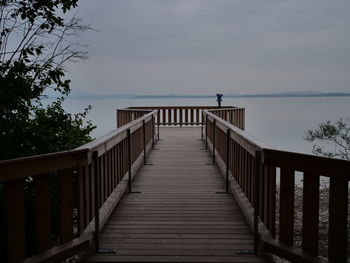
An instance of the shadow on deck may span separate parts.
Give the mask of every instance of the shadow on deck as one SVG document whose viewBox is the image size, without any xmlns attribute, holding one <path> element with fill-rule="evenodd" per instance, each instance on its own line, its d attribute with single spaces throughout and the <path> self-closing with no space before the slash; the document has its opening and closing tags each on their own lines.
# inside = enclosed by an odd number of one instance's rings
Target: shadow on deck
<svg viewBox="0 0 350 263">
<path fill-rule="evenodd" d="M 240 255 L 236 253 L 236 249 L 253 249 L 253 235 L 248 225 L 232 195 L 224 193 L 225 185 L 222 175 L 216 165 L 213 165 L 209 153 L 200 139 L 200 128 L 161 128 L 161 139 L 149 156 L 147 160 L 148 165 L 142 167 L 133 181 L 132 188 L 133 193 L 126 193 L 112 214 L 101 232 L 100 241 L 101 250 L 115 249 L 117 253 L 105 253 L 95 254 L 84 259 L 83 262 L 265 262 L 262 258 L 255 255 Z"/>
</svg>

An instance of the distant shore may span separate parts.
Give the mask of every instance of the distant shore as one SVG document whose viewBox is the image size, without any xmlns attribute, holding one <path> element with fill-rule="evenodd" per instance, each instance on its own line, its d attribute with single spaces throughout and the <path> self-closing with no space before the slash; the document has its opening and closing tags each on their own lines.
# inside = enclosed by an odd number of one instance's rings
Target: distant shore
<svg viewBox="0 0 350 263">
<path fill-rule="evenodd" d="M 172 99 L 197 98 L 211 98 L 215 97 L 215 94 L 211 95 L 204 95 L 182 94 L 172 94 L 160 95 L 156 94 L 148 95 L 119 94 L 95 94 L 87 93 L 73 92 L 70 97 L 76 99 L 163 99 L 168 98 Z M 333 93 L 311 92 L 289 92 L 287 93 L 270 93 L 248 94 L 224 94 L 224 98 L 286 98 L 290 97 L 294 98 L 299 97 L 350 97 L 350 93 Z"/>
</svg>

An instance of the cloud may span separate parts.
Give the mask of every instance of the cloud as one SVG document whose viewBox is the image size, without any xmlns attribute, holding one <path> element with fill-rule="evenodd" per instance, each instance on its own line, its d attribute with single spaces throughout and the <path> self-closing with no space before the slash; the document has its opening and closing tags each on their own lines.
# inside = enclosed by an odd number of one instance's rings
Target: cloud
<svg viewBox="0 0 350 263">
<path fill-rule="evenodd" d="M 71 76 L 73 80 L 73 87 L 90 91 L 98 90 L 107 93 L 140 93 L 144 94 L 163 93 L 211 93 L 219 90 L 224 93 L 236 92 L 242 89 L 249 93 L 300 90 L 331 92 L 349 91 L 350 49 L 350 18 L 348 14 L 350 1 L 337 0 L 332 2 L 324 0 L 291 1 L 283 0 L 248 1 L 242 0 L 191 0 L 166 1 L 162 0 L 128 1 L 124 0 L 99 1 L 85 0 L 80 2 L 79 14 L 85 21 L 101 31 L 86 33 L 81 42 L 90 43 L 90 59 L 86 63 L 71 65 Z"/>
</svg>

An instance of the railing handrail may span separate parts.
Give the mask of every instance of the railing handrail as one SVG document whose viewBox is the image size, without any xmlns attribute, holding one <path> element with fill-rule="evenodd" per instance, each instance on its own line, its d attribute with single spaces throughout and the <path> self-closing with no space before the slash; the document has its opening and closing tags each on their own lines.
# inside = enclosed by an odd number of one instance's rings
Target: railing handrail
<svg viewBox="0 0 350 263">
<path fill-rule="evenodd" d="M 129 128 L 132 131 L 138 129 L 142 124 L 143 120 L 148 121 L 157 111 L 151 111 L 150 113 L 108 133 L 90 142 L 71 150 L 31 156 L 0 161 L 0 168 L 1 172 L 0 177 L 0 182 L 23 178 L 36 175 L 44 174 L 52 171 L 56 171 L 68 169 L 92 163 L 91 157 L 92 152 L 98 150 L 99 156 L 117 144 L 127 136 L 126 133 Z"/>
<path fill-rule="evenodd" d="M 210 110 L 204 110 L 203 112 L 209 116 L 207 117 L 213 120 L 215 119 L 220 128 L 226 133 L 228 127 L 232 132 L 233 130 L 233 133 L 231 133 L 231 137 L 234 136 L 238 137 L 242 143 L 242 144 L 247 143 L 245 144 L 248 148 L 252 148 L 251 150 L 255 155 L 254 151 L 261 151 L 264 149 L 271 149 L 271 147 L 260 141 L 256 138 L 248 134 L 248 133 L 234 125 L 226 121 L 212 113 L 211 112 Z M 221 124 L 222 126 L 219 125 Z"/>
<path fill-rule="evenodd" d="M 142 164 L 146 163 L 146 153 L 154 147 L 155 137 L 154 119 L 157 111 L 147 111 L 142 114 L 135 114 L 134 119 L 125 125 L 73 150 L 26 157 L 0 161 L 0 183 L 4 184 L 5 211 L 7 227 L 3 238 L 7 239 L 7 255 L 9 263 L 25 259 L 27 255 L 35 254 L 25 260 L 31 262 L 39 262 L 62 258 L 91 248 L 93 235 L 95 238 L 95 243 L 98 244 L 98 233 L 119 200 L 116 196 L 125 192 L 128 185 L 131 192 L 131 181 Z M 59 202 L 53 206 L 59 211 L 60 216 L 55 216 L 55 220 L 59 221 L 59 245 L 54 245 L 49 241 L 53 238 L 50 226 L 52 222 L 49 195 L 52 191 L 50 187 L 54 181 L 57 188 Z M 25 209 L 26 183 L 29 183 L 34 191 L 32 200 L 34 209 L 29 212 Z M 26 239 L 27 232 L 25 226 L 29 216 L 34 218 L 34 231 L 36 235 L 29 234 L 30 238 Z M 34 251 L 27 250 L 28 240 L 34 241 Z M 77 219 L 77 227 L 73 228 L 73 219 L 76 215 Z M 72 201 L 76 198 L 76 203 Z"/>
<path fill-rule="evenodd" d="M 152 112 L 152 111 L 151 109 L 135 108 L 130 107 L 128 108 L 119 109 L 119 110 L 132 111 L 136 111 L 141 112 L 139 111 L 144 112 Z"/>
<path fill-rule="evenodd" d="M 135 109 L 139 110 L 156 109 L 224 109 L 237 108 L 239 107 L 229 106 L 220 106 L 222 107 L 214 106 L 139 106 L 135 107 L 129 107 L 125 109 L 131 110 Z"/>
<path fill-rule="evenodd" d="M 142 126 L 143 122 L 143 121 L 147 121 L 151 119 L 153 115 L 154 115 L 158 112 L 156 111 L 150 111 L 152 112 L 146 111 L 149 112 L 149 113 L 126 124 L 92 141 L 77 148 L 75 149 L 77 150 L 87 149 L 91 154 L 94 151 L 98 151 L 98 156 L 99 156 L 118 143 L 125 138 L 126 138 L 127 134 L 126 134 L 128 129 L 130 129 L 131 133 L 135 130 Z M 109 141 L 113 140 L 112 143 Z M 91 161 L 90 159 L 89 162 Z"/>
<path fill-rule="evenodd" d="M 262 163 L 268 163 L 280 167 L 289 166 L 293 166 L 296 171 L 301 170 L 307 172 L 319 174 L 325 177 L 342 177 L 345 179 L 350 180 L 350 174 L 335 174 L 346 170 L 350 171 L 350 160 L 338 159 L 329 157 L 319 156 L 311 154 L 302 153 L 269 148 L 263 148 L 263 156 Z M 288 165 L 285 163 L 288 162 Z"/>
<path fill-rule="evenodd" d="M 227 106 L 223 107 L 222 105 L 221 107 L 213 108 L 207 108 L 208 111 L 220 111 L 233 110 L 246 109 L 242 107 Z"/>
<path fill-rule="evenodd" d="M 223 174 L 226 174 L 226 188 L 230 187 L 256 236 L 254 244 L 256 248 L 259 238 L 262 249 L 287 259 L 293 262 L 346 262 L 347 255 L 348 229 L 348 184 L 350 180 L 350 161 L 308 154 L 275 149 L 259 141 L 247 133 L 221 118 L 227 118 L 227 113 L 221 114 L 216 111 L 204 110 L 207 125 L 206 130 L 206 147 L 210 147 L 213 159 L 213 163 L 217 163 Z M 321 189 L 320 177 L 329 177 L 328 237 L 328 261 L 319 252 L 319 220 L 320 212 L 319 207 L 321 199 L 320 193 Z M 300 238 L 302 245 L 295 245 L 294 241 L 296 237 L 294 232 L 295 216 L 294 198 L 297 194 L 294 189 L 296 172 L 303 172 L 302 215 Z M 279 224 L 276 220 L 276 198 L 277 173 L 279 173 Z M 277 238 L 276 231 L 277 226 L 279 226 L 279 233 Z M 229 174 L 233 177 L 230 181 Z"/>
<path fill-rule="evenodd" d="M 252 147 L 251 152 L 257 151 L 261 151 L 261 162 L 263 163 L 267 162 L 272 163 L 278 166 L 284 163 L 283 160 L 287 159 L 286 155 L 288 155 L 288 162 L 293 162 L 297 166 L 303 167 L 303 169 L 307 169 L 315 173 L 323 174 L 321 176 L 335 176 L 333 175 L 329 175 L 330 172 L 335 173 L 333 172 L 348 170 L 350 171 L 350 160 L 339 159 L 297 152 L 284 150 L 275 148 L 266 144 L 258 139 L 254 137 L 245 131 L 238 128 L 234 125 L 224 120 L 210 112 L 210 110 L 206 110 L 204 111 L 212 120 L 215 119 L 216 123 L 221 130 L 226 133 L 228 127 L 232 132 L 231 137 L 237 136 L 242 142 L 241 146 Z M 307 164 L 301 163 L 302 160 L 307 162 Z M 350 179 L 350 174 L 346 175 L 341 176 L 346 176 Z M 317 162 L 317 166 L 313 165 Z"/>
<path fill-rule="evenodd" d="M 0 177 L 0 182 L 5 182 L 11 180 L 23 178 L 40 174 L 44 174 L 52 171 L 56 171 L 68 169 L 87 164 L 87 158 L 86 158 L 88 151 L 87 149 L 82 149 L 78 150 L 73 150 L 32 156 L 12 159 L 0 161 L 0 168 L 1 172 Z"/>
</svg>

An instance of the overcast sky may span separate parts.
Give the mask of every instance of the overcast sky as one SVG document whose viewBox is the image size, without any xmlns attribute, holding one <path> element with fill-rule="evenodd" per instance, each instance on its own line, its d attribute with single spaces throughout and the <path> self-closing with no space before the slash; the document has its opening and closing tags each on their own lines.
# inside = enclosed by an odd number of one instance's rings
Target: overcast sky
<svg viewBox="0 0 350 263">
<path fill-rule="evenodd" d="M 87 61 L 69 65 L 70 77 L 73 81 L 71 86 L 74 92 L 85 92 L 107 94 L 212 94 L 219 92 L 226 93 L 262 93 L 299 91 L 350 92 L 350 0 L 181 0 L 80 0 L 78 15 L 84 22 L 99 30 L 84 33 L 80 42 L 88 44 L 89 57 Z"/>
</svg>

